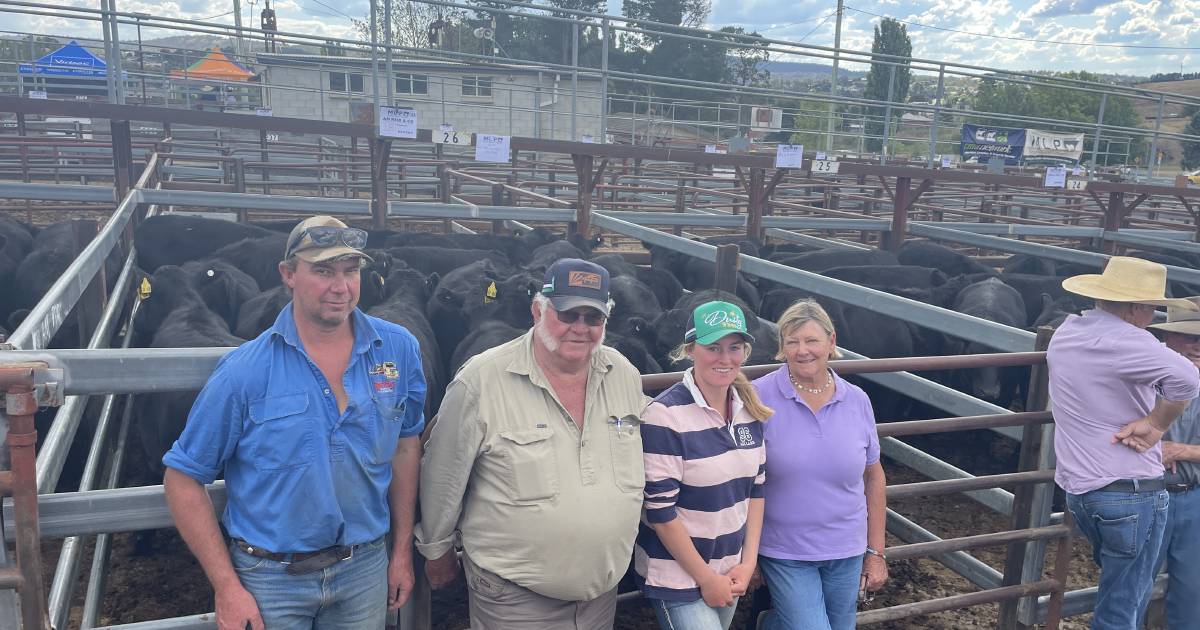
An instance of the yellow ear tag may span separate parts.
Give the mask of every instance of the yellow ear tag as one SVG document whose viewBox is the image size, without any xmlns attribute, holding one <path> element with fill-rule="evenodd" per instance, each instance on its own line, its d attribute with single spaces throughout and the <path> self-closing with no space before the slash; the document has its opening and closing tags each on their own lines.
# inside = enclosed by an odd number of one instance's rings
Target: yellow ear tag
<svg viewBox="0 0 1200 630">
<path fill-rule="evenodd" d="M 497 295 L 497 287 L 494 281 L 486 288 L 484 303 L 486 304 L 494 301 Z"/>
<path fill-rule="evenodd" d="M 138 291 L 138 298 L 141 300 L 145 300 L 149 298 L 152 290 L 151 285 L 148 280 L 148 278 L 143 278 L 139 286 Z"/>
</svg>

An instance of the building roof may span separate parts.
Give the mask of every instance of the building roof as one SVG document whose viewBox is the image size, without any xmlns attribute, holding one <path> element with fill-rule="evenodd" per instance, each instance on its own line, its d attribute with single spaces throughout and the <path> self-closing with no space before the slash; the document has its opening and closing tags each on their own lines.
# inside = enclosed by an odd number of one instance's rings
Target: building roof
<svg viewBox="0 0 1200 630">
<path fill-rule="evenodd" d="M 107 73 L 107 67 L 105 61 L 81 46 L 74 39 L 69 43 L 29 64 L 19 64 L 18 73 L 25 74 L 80 77 L 104 77 Z"/>
<path fill-rule="evenodd" d="M 230 59 L 219 48 L 214 47 L 207 55 L 184 70 L 174 70 L 170 73 L 172 77 L 188 79 L 204 79 L 234 81 L 248 81 L 255 76 L 254 72 Z"/>
<path fill-rule="evenodd" d="M 423 72 L 442 71 L 458 73 L 504 74 L 527 74 L 548 73 L 569 74 L 570 71 L 531 64 L 507 63 L 468 63 L 453 61 L 404 58 L 393 57 L 392 64 L 395 71 L 404 72 L 419 71 Z M 370 57 L 356 57 L 307 54 L 257 53 L 256 57 L 259 64 L 270 66 L 336 66 L 369 69 L 372 61 Z M 579 79 L 597 81 L 601 79 L 599 74 L 580 71 Z M 384 65 L 384 59 L 380 56 L 380 67 Z"/>
</svg>

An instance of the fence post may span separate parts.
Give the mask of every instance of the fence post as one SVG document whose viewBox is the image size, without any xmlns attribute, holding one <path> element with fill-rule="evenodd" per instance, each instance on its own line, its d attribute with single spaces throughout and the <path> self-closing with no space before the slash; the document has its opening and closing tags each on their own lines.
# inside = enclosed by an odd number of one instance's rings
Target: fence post
<svg viewBox="0 0 1200 630">
<path fill-rule="evenodd" d="M 437 176 L 439 180 L 438 189 L 438 195 L 440 203 L 449 204 L 451 201 L 450 180 L 449 169 L 445 163 L 439 163 L 436 167 Z M 443 219 L 443 233 L 449 234 L 451 231 L 451 219 Z M 436 147 L 443 147 L 439 143 Z"/>
<path fill-rule="evenodd" d="M 725 244 L 717 247 L 716 264 L 714 279 L 714 289 L 733 295 L 736 294 L 738 271 L 740 262 L 739 253 L 739 247 L 735 244 Z"/>
<path fill-rule="evenodd" d="M 572 159 L 574 163 L 578 180 L 576 206 L 576 220 L 573 232 L 586 236 L 590 228 L 591 197 L 594 188 L 593 181 L 595 174 L 593 170 L 594 156 L 587 154 L 573 154 Z"/>
<path fill-rule="evenodd" d="M 36 482 L 36 432 L 34 417 L 38 405 L 32 390 L 33 370 L 22 366 L 14 379 L 6 377 L 5 408 L 10 423 L 7 440 L 11 461 L 11 475 L 10 480 L 16 528 L 16 560 L 19 579 L 12 575 L 5 576 L 19 582 L 22 628 L 39 630 L 45 626 L 46 602 L 43 587 Z"/>
<path fill-rule="evenodd" d="M 491 205 L 496 206 L 502 206 L 504 199 L 504 186 L 498 183 L 491 186 Z M 490 230 L 492 234 L 500 234 L 503 230 L 503 221 L 499 220 L 492 220 Z"/>
<path fill-rule="evenodd" d="M 269 181 L 269 168 L 267 164 L 269 160 L 268 135 L 268 131 L 264 129 L 260 131 L 260 159 L 263 164 L 261 168 L 261 179 L 263 183 L 263 194 L 270 195 L 270 188 L 266 182 Z"/>
<path fill-rule="evenodd" d="M 391 140 L 382 138 L 375 138 L 370 142 L 371 153 L 372 195 L 371 204 L 373 229 L 382 230 L 387 228 L 388 205 L 387 170 L 391 144 Z"/>
<path fill-rule="evenodd" d="M 1124 201 L 1124 193 L 1119 191 L 1111 191 L 1109 195 L 1108 203 L 1104 215 L 1104 232 L 1115 232 L 1119 230 L 1125 217 L 1126 213 Z M 1116 245 L 1113 241 L 1101 237 L 1101 246 L 1103 253 L 1111 254 L 1115 251 Z"/>
<path fill-rule="evenodd" d="M 763 236 L 762 219 L 764 211 L 766 193 L 765 186 L 765 168 L 751 168 L 748 186 L 748 207 L 746 229 L 746 236 L 753 240 L 761 240 Z"/>
<path fill-rule="evenodd" d="M 888 249 L 893 252 L 898 252 L 905 240 L 907 228 L 907 213 L 911 191 L 911 177 L 898 177 L 894 191 L 895 198 L 893 208 L 891 229 L 889 233 L 888 244 Z"/>
<path fill-rule="evenodd" d="M 241 193 L 246 193 L 245 159 L 241 157 L 235 157 L 233 160 L 233 182 L 236 192 Z M 248 222 L 248 210 L 244 207 L 237 207 L 237 214 L 238 222 L 244 224 Z"/>
<path fill-rule="evenodd" d="M 132 151 L 129 121 L 110 120 L 110 134 L 112 142 L 114 181 L 118 200 L 123 199 L 129 190 L 132 179 L 131 173 L 132 157 Z"/>
<path fill-rule="evenodd" d="M 685 212 L 685 190 L 682 181 L 676 189 L 675 194 L 674 211 L 681 214 Z M 672 227 L 672 233 L 677 236 L 682 236 L 682 225 L 677 225 Z"/>
<path fill-rule="evenodd" d="M 1053 487 L 1046 483 L 1038 484 L 1019 484 L 1014 490 L 1011 530 L 1047 526 L 1050 520 Z M 1034 582 L 1042 578 L 1046 541 L 1028 541 L 1008 544 L 1001 587 Z M 1051 468 L 1052 424 L 1025 424 L 1022 434 L 1018 473 Z M 1036 610 L 1036 597 L 1000 602 L 998 628 L 1008 630 L 1031 627 Z M 1044 362 L 1031 367 L 1026 405 L 1026 411 L 1042 411 L 1048 407 L 1048 366 Z M 1034 351 L 1045 352 L 1054 331 L 1048 327 L 1040 327 L 1037 332 Z"/>
</svg>

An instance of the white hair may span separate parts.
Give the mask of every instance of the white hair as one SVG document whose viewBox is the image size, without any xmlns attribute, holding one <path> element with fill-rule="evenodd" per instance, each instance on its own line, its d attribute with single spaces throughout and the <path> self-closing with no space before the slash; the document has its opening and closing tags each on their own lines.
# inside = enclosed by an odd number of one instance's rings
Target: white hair
<svg viewBox="0 0 1200 630">
<path fill-rule="evenodd" d="M 535 336 L 549 352 L 556 352 L 560 343 L 546 328 L 544 323 L 547 316 L 547 311 L 553 307 L 550 299 L 541 293 L 535 293 L 533 297 L 533 304 L 539 308 L 540 314 L 539 321 L 534 324 L 533 331 Z M 593 356 L 599 351 L 604 342 L 607 330 L 605 325 L 601 330 L 600 335 L 592 351 Z M 613 303 L 610 299 L 608 305 L 611 311 Z"/>
</svg>

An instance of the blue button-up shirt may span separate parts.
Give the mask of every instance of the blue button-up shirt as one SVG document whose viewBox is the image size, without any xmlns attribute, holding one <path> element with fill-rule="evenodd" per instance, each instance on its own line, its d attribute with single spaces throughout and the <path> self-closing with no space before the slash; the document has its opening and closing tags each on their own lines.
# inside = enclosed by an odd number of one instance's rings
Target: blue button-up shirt
<svg viewBox="0 0 1200 630">
<path fill-rule="evenodd" d="M 224 469 L 228 500 L 222 519 L 230 535 L 262 548 L 280 552 L 312 551 L 335 545 L 352 545 L 374 540 L 390 530 L 388 487 L 392 479 L 391 461 L 400 438 L 419 435 L 424 425 L 423 408 L 426 391 L 417 341 L 403 326 L 353 311 L 354 346 L 342 383 L 348 397 L 347 409 L 340 413 L 331 386 L 303 348 L 289 303 L 269 330 L 223 357 L 193 406 L 184 431 L 162 462 L 204 484 L 212 482 Z"/>
</svg>

